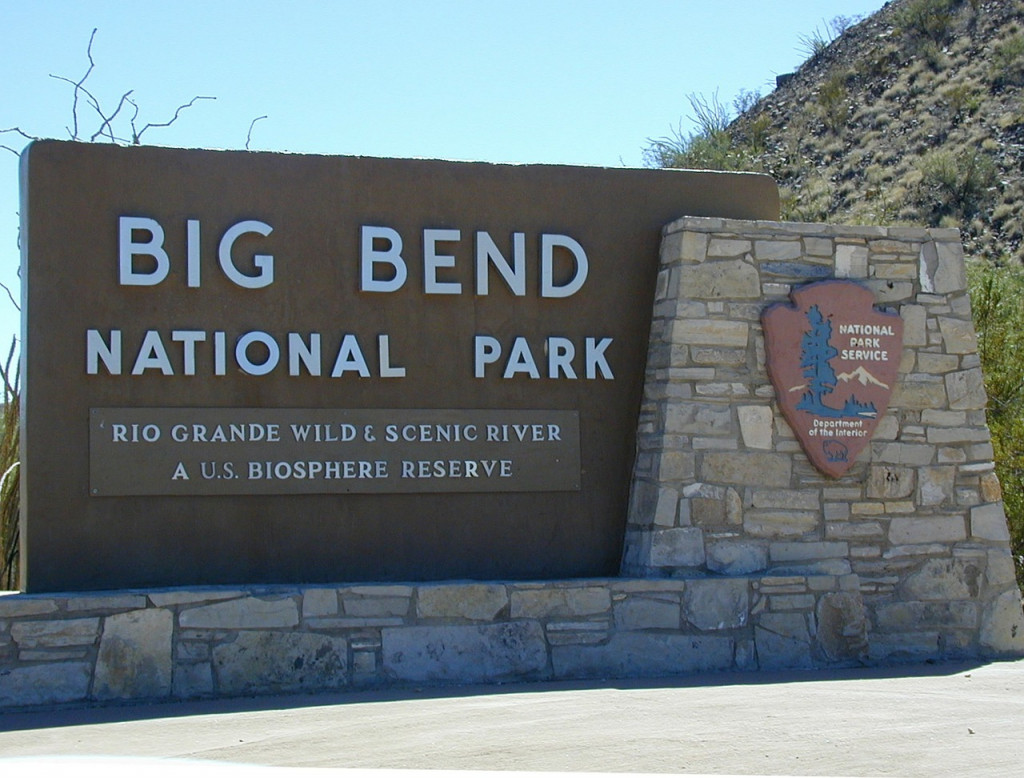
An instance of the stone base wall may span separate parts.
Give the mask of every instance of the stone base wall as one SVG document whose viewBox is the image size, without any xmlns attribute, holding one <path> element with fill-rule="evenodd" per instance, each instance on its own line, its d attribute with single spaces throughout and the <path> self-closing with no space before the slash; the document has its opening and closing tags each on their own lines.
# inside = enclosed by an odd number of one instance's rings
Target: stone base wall
<svg viewBox="0 0 1024 778">
<path fill-rule="evenodd" d="M 1024 622 L 985 413 L 986 400 L 970 313 L 961 245 L 956 231 L 752 222 L 686 217 L 665 228 L 622 569 L 624 578 L 562 582 L 468 583 L 152 591 L 99 594 L 0 596 L 0 707 L 194 698 L 428 684 L 679 675 L 701 671 L 798 668 L 1024 655 Z M 906 327 L 899 383 L 872 442 L 842 479 L 826 478 L 809 464 L 777 406 L 766 368 L 760 313 L 800 284 L 828 278 L 855 279 L 874 291 L 878 304 L 898 309 Z"/>
<path fill-rule="evenodd" d="M 986 398 L 971 315 L 962 248 L 957 231 L 736 221 L 686 217 L 666 227 L 664 234 L 623 568 L 624 575 L 649 576 L 854 574 L 865 608 L 869 656 L 880 658 L 907 653 L 926 659 L 1024 652 L 1024 624 L 985 412 Z M 771 302 L 789 302 L 789 291 L 802 284 L 832 278 L 855 280 L 874 292 L 876 304 L 898 311 L 904 322 L 904 344 L 898 384 L 872 441 L 848 473 L 837 480 L 812 468 L 779 408 L 766 369 L 761 314 Z"/>
<path fill-rule="evenodd" d="M 854 664 L 869 659 L 862 603 L 855 576 L 813 575 L 681 580 L 606 579 L 557 582 L 393 584 L 247 590 L 214 589 L 55 595 L 0 594 L 0 707 L 202 698 L 415 685 L 682 675 L 701 671 L 803 668 Z"/>
</svg>

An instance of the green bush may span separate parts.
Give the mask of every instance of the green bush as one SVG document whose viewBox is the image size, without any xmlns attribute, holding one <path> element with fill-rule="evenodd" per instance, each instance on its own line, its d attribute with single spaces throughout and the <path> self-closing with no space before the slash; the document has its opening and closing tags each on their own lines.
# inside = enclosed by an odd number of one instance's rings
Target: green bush
<svg viewBox="0 0 1024 778">
<path fill-rule="evenodd" d="M 1024 307 L 1020 304 L 1024 296 L 1024 268 L 1017 263 L 994 267 L 978 261 L 969 266 L 968 274 L 973 313 L 988 400 L 987 419 L 991 431 L 997 472 L 1001 484 L 1019 583 L 1024 584 Z"/>
</svg>

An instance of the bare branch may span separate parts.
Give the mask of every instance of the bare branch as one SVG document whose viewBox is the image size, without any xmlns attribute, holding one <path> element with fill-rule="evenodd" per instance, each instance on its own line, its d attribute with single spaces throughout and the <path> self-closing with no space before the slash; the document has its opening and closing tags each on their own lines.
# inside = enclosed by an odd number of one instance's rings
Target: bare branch
<svg viewBox="0 0 1024 778">
<path fill-rule="evenodd" d="M 100 114 L 104 121 L 96 132 L 91 136 L 90 141 L 94 141 L 99 137 L 104 134 L 104 129 L 107 129 L 107 135 L 113 142 L 114 138 L 111 124 L 123 107 L 125 103 L 134 90 L 130 90 L 123 94 L 116 109 L 109 117 L 105 117 L 102 113 Z"/>
<path fill-rule="evenodd" d="M 9 133 L 16 133 L 27 140 L 32 141 L 41 140 L 38 137 L 30 135 L 16 126 L 4 129 L 0 129 L 0 134 Z M 10 151 L 20 158 L 21 152 L 5 144 L 0 144 L 0 148 Z"/>
<path fill-rule="evenodd" d="M 40 138 L 29 134 L 25 132 L 18 127 L 14 126 L 6 129 L 0 129 L 0 134 L 13 132 L 30 141 L 35 141 L 40 140 Z"/>
<path fill-rule="evenodd" d="M 0 281 L 0 286 L 7 294 L 11 302 L 18 311 L 21 311 L 21 308 L 19 304 L 16 300 L 12 292 L 8 286 Z"/>
<path fill-rule="evenodd" d="M 268 118 L 267 114 L 254 118 L 252 121 L 249 128 L 245 145 L 245 149 L 248 150 L 250 149 L 250 143 L 253 129 L 257 121 L 263 120 Z"/>
<path fill-rule="evenodd" d="M 89 60 L 89 66 L 85 73 L 78 82 L 71 82 L 67 79 L 75 87 L 72 110 L 73 118 L 73 128 L 71 135 L 71 140 L 79 140 L 78 135 L 78 104 L 79 90 L 85 91 L 82 86 L 91 73 L 95 66 L 91 51 L 94 39 L 98 29 L 93 27 L 87 48 L 87 56 Z M 94 107 L 99 110 L 98 102 L 93 98 Z"/>
<path fill-rule="evenodd" d="M 171 125 L 178 119 L 181 112 L 190 107 L 198 100 L 215 100 L 216 98 L 212 96 L 195 96 L 188 103 L 181 105 L 177 108 L 172 118 L 166 122 L 160 123 L 148 123 L 137 133 L 133 132 L 132 144 L 139 145 L 142 134 L 151 127 L 167 127 Z"/>
</svg>

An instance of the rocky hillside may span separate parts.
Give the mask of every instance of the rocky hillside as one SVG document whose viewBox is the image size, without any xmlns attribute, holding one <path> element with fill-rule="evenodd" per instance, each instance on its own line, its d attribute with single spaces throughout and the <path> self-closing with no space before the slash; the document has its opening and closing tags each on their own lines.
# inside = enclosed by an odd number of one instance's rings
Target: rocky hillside
<svg viewBox="0 0 1024 778">
<path fill-rule="evenodd" d="M 1024 6 L 1023 0 L 893 0 L 873 16 L 849 27 L 830 43 L 818 33 L 807 38 L 810 57 L 784 84 L 749 107 L 724 130 L 730 152 L 723 167 L 748 167 L 772 173 L 782 188 L 785 218 L 855 223 L 952 225 L 962 228 L 968 254 L 1001 262 L 1024 259 Z"/>
</svg>

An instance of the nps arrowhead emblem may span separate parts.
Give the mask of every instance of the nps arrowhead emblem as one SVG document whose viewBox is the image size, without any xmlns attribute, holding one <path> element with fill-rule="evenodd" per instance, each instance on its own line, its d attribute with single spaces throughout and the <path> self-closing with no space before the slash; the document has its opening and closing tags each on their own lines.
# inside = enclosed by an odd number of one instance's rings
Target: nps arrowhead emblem
<svg viewBox="0 0 1024 778">
<path fill-rule="evenodd" d="M 778 303 L 767 308 L 762 315 L 766 344 L 767 368 L 783 413 L 811 462 L 823 473 L 838 478 L 845 474 L 871 438 L 888 405 L 898 374 L 903 342 L 903 323 L 898 314 L 881 311 L 874 308 L 874 293 L 852 281 L 824 281 L 803 286 L 791 292 L 792 304 Z"/>
</svg>

